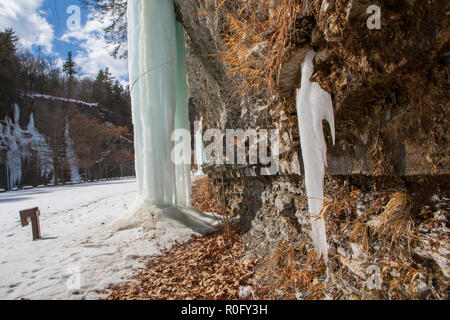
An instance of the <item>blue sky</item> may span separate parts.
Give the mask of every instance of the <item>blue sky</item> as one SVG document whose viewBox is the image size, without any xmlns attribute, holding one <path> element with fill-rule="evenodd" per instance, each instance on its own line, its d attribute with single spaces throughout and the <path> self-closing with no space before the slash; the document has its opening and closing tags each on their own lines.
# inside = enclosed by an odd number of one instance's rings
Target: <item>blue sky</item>
<svg viewBox="0 0 450 320">
<path fill-rule="evenodd" d="M 56 56 L 60 65 L 67 56 L 67 51 L 72 51 L 76 62 L 80 68 L 81 75 L 94 77 L 100 69 L 108 67 L 113 75 L 124 84 L 128 81 L 127 61 L 113 59 L 109 54 L 113 48 L 105 42 L 103 31 L 105 24 L 95 18 L 91 12 L 81 6 L 78 0 L 0 0 L 0 29 L 13 28 L 20 40 L 20 45 L 25 49 L 37 54 L 39 48 L 46 54 Z M 67 21 L 71 15 L 66 10 L 73 5 L 79 6 L 81 14 L 80 28 L 68 30 Z"/>
</svg>

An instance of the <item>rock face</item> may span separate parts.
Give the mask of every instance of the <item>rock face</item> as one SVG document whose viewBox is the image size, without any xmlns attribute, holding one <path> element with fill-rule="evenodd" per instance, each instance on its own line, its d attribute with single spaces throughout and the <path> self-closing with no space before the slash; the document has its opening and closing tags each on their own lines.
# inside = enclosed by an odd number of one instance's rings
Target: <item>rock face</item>
<svg viewBox="0 0 450 320">
<path fill-rule="evenodd" d="M 444 1 L 376 1 L 381 13 L 381 29 L 369 29 L 367 25 L 369 2 L 361 0 L 347 1 L 288 1 L 297 6 L 299 12 L 291 30 L 292 38 L 279 70 L 278 95 L 275 100 L 265 89 L 255 94 L 244 94 L 244 75 L 236 73 L 230 76 L 230 66 L 225 64 L 222 58 L 227 49 L 225 39 L 230 33 L 227 16 L 232 15 L 239 18 L 245 10 L 246 1 L 226 1 L 218 8 L 220 1 L 197 0 L 174 0 L 179 19 L 184 24 L 187 35 L 189 80 L 192 102 L 203 118 L 206 128 L 231 129 L 280 129 L 283 139 L 283 149 L 278 175 L 262 176 L 258 165 L 224 165 L 205 168 L 221 198 L 231 215 L 238 216 L 249 247 L 246 255 L 264 258 L 284 240 L 289 239 L 298 245 L 304 242 L 311 244 L 303 180 L 294 94 L 299 84 L 301 66 L 306 50 L 316 50 L 314 81 L 331 94 L 334 106 L 336 126 L 336 145 L 332 146 L 329 132 L 325 132 L 328 143 L 328 172 L 326 197 L 335 204 L 328 210 L 327 229 L 329 247 L 329 278 L 342 297 L 353 296 L 371 298 L 370 292 L 385 298 L 446 298 L 445 290 L 448 286 L 448 187 L 450 168 L 448 137 L 448 81 L 449 67 L 448 20 L 449 4 Z M 399 221 L 412 221 L 411 227 L 418 236 L 411 240 L 406 236 L 398 241 L 399 251 L 394 253 L 388 248 L 395 230 L 377 228 L 377 222 L 398 189 L 408 195 L 413 206 L 401 210 L 411 215 Z M 366 289 L 367 267 L 391 271 L 390 285 L 385 281 L 379 289 Z M 262 21 L 273 14 L 276 1 L 265 7 L 266 1 L 262 1 L 257 13 Z M 350 207 L 340 210 L 337 203 L 351 203 Z M 256 47 L 257 54 L 273 54 Z M 433 203 L 433 195 L 440 204 L 438 209 Z M 391 286 L 402 281 L 411 285 Z M 362 194 L 353 199 L 355 189 Z M 389 265 L 383 265 L 380 261 L 388 261 Z M 340 295 L 330 292 L 335 297 Z"/>
<path fill-rule="evenodd" d="M 37 95 L 24 95 L 16 102 L 19 113 L 17 124 L 23 131 L 23 139 L 14 138 L 19 145 L 18 152 L 13 158 L 19 159 L 15 165 L 17 170 L 12 170 L 10 163 L 6 168 L 4 160 L 11 148 L 11 142 L 7 139 L 11 134 L 7 128 L 7 119 L 0 120 L 0 156 L 1 160 L 0 167 L 0 189 L 7 190 L 7 168 L 10 177 L 12 171 L 20 171 L 20 178 L 14 186 L 13 182 L 8 185 L 11 189 L 43 185 L 53 185 L 59 183 L 80 182 L 73 179 L 73 176 L 81 174 L 85 178 L 88 170 L 69 163 L 74 159 L 78 162 L 77 156 L 71 148 L 67 148 L 68 144 L 67 136 L 71 135 L 68 121 L 78 115 L 83 115 L 90 119 L 95 119 L 109 127 L 118 125 L 118 117 L 112 112 L 99 105 L 75 100 L 69 101 L 63 98 L 35 94 Z M 132 159 L 121 168 L 117 165 L 109 168 L 108 177 L 119 177 L 123 175 L 134 175 Z M 123 136 L 120 141 L 122 150 L 128 150 L 133 153 L 133 141 Z M 96 171 L 91 174 L 92 179 L 104 178 L 105 171 L 98 162 L 95 166 Z M 29 141 L 29 144 L 39 144 L 30 148 L 24 145 L 24 141 Z M 33 133 L 29 129 L 31 119 L 33 119 Z M 39 139 L 36 143 L 36 135 L 39 135 Z M 45 152 L 39 152 L 40 148 Z M 73 159 L 68 155 L 72 154 Z"/>
</svg>

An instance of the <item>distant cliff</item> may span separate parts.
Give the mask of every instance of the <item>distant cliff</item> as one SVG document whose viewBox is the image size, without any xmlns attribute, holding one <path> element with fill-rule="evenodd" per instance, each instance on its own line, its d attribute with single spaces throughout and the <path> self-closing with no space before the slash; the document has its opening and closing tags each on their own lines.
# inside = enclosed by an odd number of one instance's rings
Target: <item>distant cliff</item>
<svg viewBox="0 0 450 320">
<path fill-rule="evenodd" d="M 32 186 L 87 181 L 96 179 L 118 177 L 128 175 L 134 175 L 133 144 L 133 139 L 129 129 L 116 124 L 116 115 L 98 104 L 88 103 L 82 101 L 38 94 L 28 94 L 23 96 L 11 107 L 11 114 L 0 121 L 0 189 L 6 190 Z"/>
</svg>

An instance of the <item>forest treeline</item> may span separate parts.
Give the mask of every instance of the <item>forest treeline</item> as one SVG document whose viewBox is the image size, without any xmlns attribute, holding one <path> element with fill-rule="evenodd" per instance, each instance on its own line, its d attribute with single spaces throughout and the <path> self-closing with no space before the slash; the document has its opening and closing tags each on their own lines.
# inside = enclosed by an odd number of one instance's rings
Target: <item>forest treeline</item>
<svg viewBox="0 0 450 320">
<path fill-rule="evenodd" d="M 18 39 L 13 30 L 7 29 L 0 32 L 0 120 L 3 130 L 0 134 L 0 189 L 7 189 L 8 182 L 18 169 L 22 172 L 20 182 L 10 181 L 9 186 L 38 185 L 52 183 L 64 183 L 76 180 L 93 180 L 133 174 L 134 157 L 132 129 L 131 102 L 129 89 L 112 76 L 108 68 L 99 71 L 95 79 L 81 75 L 70 51 L 62 64 L 56 57 L 44 54 L 38 50 L 37 54 L 20 49 L 18 45 Z M 43 164 L 42 150 L 29 156 L 30 152 L 23 144 L 23 138 L 31 135 L 25 128 L 34 110 L 37 130 L 46 137 L 46 144 L 52 155 L 46 157 Z M 34 95 L 39 97 L 31 108 L 21 105 L 28 112 L 21 112 L 21 129 L 14 126 L 13 106 Z M 12 152 L 15 147 L 19 153 L 14 157 L 22 157 L 21 169 L 11 165 Z M 66 98 L 99 105 L 95 107 L 77 107 L 75 103 L 64 102 Z M 53 168 L 51 175 L 42 176 L 42 166 L 50 164 Z M 67 128 L 69 128 L 71 149 L 75 152 L 76 162 L 68 152 Z M 63 98 L 56 101 L 45 101 L 41 95 L 52 97 Z"/>
<path fill-rule="evenodd" d="M 70 51 L 62 67 L 58 63 L 58 59 L 54 56 L 46 55 L 40 52 L 36 55 L 24 50 L 17 50 L 18 39 L 10 28 L 0 32 L 0 119 L 11 113 L 11 105 L 19 100 L 20 95 L 34 93 L 79 100 L 91 103 L 97 103 L 115 115 L 114 123 L 131 127 L 131 105 L 129 89 L 112 76 L 108 68 L 99 71 L 96 78 L 78 76 L 79 68 L 74 61 Z"/>
</svg>

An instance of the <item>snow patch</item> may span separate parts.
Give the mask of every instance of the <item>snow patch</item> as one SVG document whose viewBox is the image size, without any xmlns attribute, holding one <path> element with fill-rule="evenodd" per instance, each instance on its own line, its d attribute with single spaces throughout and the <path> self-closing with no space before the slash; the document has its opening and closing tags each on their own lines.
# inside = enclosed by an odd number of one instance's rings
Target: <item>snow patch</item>
<svg viewBox="0 0 450 320">
<path fill-rule="evenodd" d="M 66 102 L 71 103 L 75 103 L 81 105 L 89 107 L 97 107 L 100 105 L 97 103 L 90 103 L 83 101 L 78 100 L 52 96 L 43 94 L 32 93 L 34 94 L 26 94 L 25 96 L 30 97 L 28 98 L 36 99 L 36 98 L 48 100 Z"/>
<path fill-rule="evenodd" d="M 209 215 L 189 212 L 184 214 L 173 208 L 152 208 L 146 205 L 139 215 L 131 214 L 133 225 L 128 224 L 128 228 L 116 229 L 117 222 L 127 220 L 126 210 L 129 214 L 136 211 L 133 203 L 138 186 L 133 178 L 124 180 L 28 190 L 0 194 L 0 298 L 5 299 L 95 299 L 105 296 L 101 293 L 111 282 L 115 284 L 125 281 L 145 265 L 147 258 L 158 255 L 167 250 L 174 244 L 187 241 L 199 231 L 204 232 L 209 228 Z M 41 213 L 41 227 L 43 239 L 38 241 L 32 241 L 31 227 L 22 228 L 18 214 L 19 210 L 39 206 Z M 79 288 L 76 281 L 71 281 L 79 275 Z"/>
</svg>

